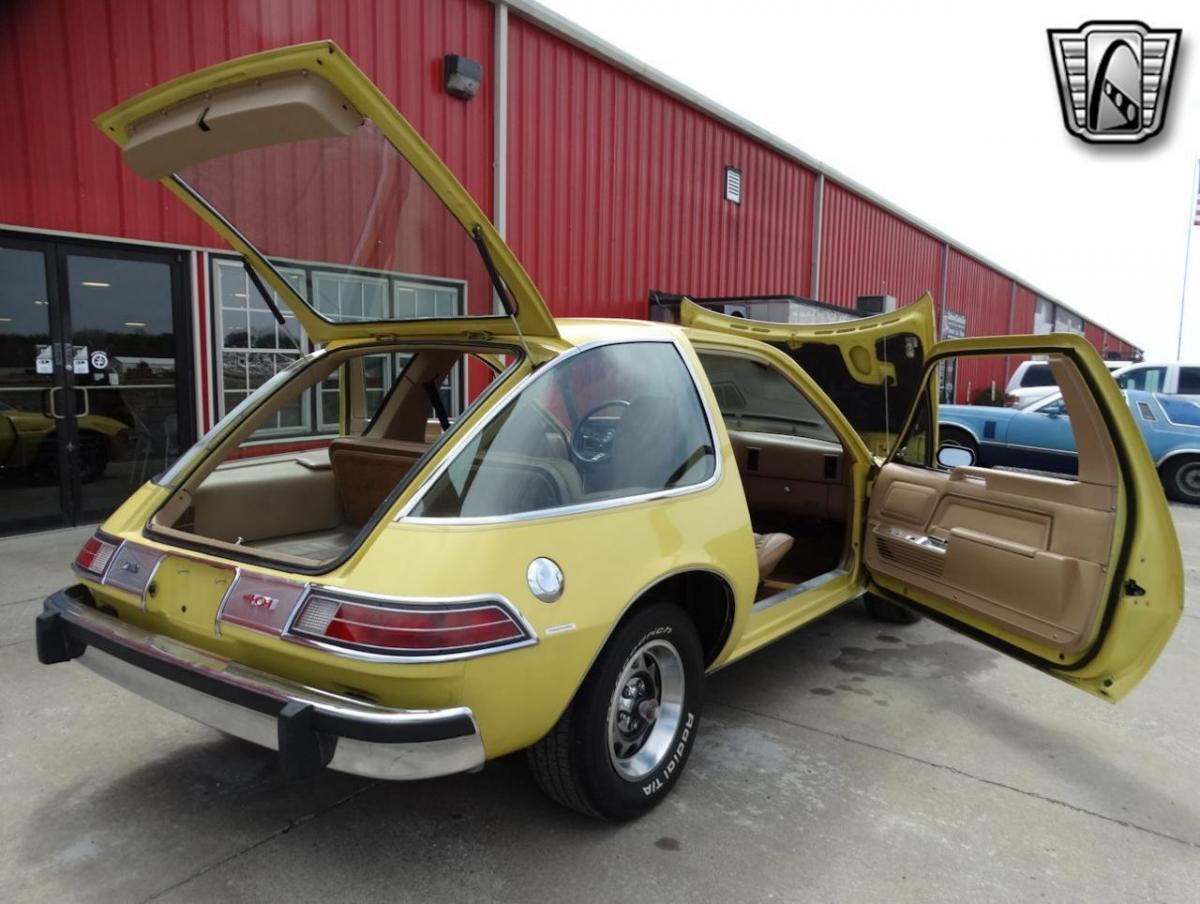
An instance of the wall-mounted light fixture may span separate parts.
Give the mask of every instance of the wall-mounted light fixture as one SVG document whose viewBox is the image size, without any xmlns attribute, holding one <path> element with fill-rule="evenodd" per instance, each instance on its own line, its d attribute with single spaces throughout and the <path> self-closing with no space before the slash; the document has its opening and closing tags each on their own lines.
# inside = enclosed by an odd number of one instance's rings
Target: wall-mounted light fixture
<svg viewBox="0 0 1200 904">
<path fill-rule="evenodd" d="M 444 88 L 450 95 L 464 100 L 468 100 L 474 97 L 478 91 L 482 81 L 483 73 L 483 68 L 481 64 L 466 57 L 454 54 L 447 54 L 444 58 Z"/>
<path fill-rule="evenodd" d="M 724 172 L 725 176 L 724 183 L 724 196 L 727 201 L 740 205 L 742 201 L 742 171 L 734 166 L 726 166 Z"/>
</svg>

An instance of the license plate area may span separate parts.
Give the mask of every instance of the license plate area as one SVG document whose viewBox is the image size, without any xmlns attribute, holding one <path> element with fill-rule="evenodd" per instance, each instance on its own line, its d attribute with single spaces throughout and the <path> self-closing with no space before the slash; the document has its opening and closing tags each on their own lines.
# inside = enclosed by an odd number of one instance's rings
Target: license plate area
<svg viewBox="0 0 1200 904">
<path fill-rule="evenodd" d="M 150 613 L 160 615 L 181 626 L 211 635 L 215 632 L 218 612 L 236 577 L 236 569 L 231 566 L 214 565 L 197 560 L 168 554 L 161 562 L 150 585 L 146 591 L 146 610 Z"/>
</svg>

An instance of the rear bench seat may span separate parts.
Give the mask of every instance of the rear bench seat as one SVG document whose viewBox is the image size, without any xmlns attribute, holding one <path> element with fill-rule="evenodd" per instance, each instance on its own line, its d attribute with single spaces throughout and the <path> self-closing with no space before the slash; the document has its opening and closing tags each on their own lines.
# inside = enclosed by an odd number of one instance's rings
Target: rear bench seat
<svg viewBox="0 0 1200 904">
<path fill-rule="evenodd" d="M 356 437 L 339 437 L 330 443 L 330 460 L 345 523 L 360 526 L 364 524 L 415 463 L 429 448 L 425 443 L 378 438 Z"/>
</svg>

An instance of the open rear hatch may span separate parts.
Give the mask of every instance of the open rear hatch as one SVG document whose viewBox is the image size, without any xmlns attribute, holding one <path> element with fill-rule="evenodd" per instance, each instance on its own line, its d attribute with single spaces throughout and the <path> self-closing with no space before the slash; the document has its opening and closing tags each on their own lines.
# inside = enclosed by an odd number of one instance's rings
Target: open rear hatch
<svg viewBox="0 0 1200 904">
<path fill-rule="evenodd" d="M 557 336 L 554 321 L 531 280 L 470 195 L 400 113 L 334 43 L 323 41 L 264 52 L 213 66 L 157 86 L 97 117 L 96 124 L 122 148 L 124 161 L 145 178 L 162 181 L 243 255 L 256 276 L 288 310 L 313 342 L 379 336 L 464 338 L 491 335 Z M 347 275 L 388 290 L 348 298 L 342 289 Z M 337 274 L 343 279 L 322 281 L 313 271 Z M 503 313 L 496 313 L 494 289 Z"/>
</svg>

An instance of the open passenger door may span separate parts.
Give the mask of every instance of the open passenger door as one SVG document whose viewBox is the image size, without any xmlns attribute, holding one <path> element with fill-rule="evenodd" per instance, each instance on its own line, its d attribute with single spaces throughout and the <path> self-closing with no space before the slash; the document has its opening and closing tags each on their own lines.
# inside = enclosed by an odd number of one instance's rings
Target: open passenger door
<svg viewBox="0 0 1200 904">
<path fill-rule="evenodd" d="M 914 303 L 892 312 L 853 320 L 812 324 L 770 323 L 726 315 L 706 309 L 685 298 L 680 305 L 682 326 L 756 339 L 777 348 L 798 364 L 830 397 L 872 453 L 883 458 L 894 445 L 904 418 L 922 388 L 925 365 L 935 341 L 933 298 L 927 293 Z"/>
<path fill-rule="evenodd" d="M 1047 355 L 1070 416 L 1078 457 L 1078 479 L 1066 479 L 1024 471 L 939 466 L 936 451 L 936 394 L 922 392 L 907 419 L 902 441 L 878 474 L 871 492 L 863 541 L 864 559 L 873 589 L 881 596 L 905 603 L 1001 651 L 1091 693 L 1113 701 L 1125 695 L 1148 670 L 1167 641 L 1182 611 L 1183 581 L 1180 549 L 1155 468 L 1127 405 L 1098 355 L 1082 337 L 1067 334 L 950 341 L 935 345 L 924 369 L 926 385 L 936 379 L 938 361 L 969 355 Z"/>
<path fill-rule="evenodd" d="M 557 337 L 555 322 L 528 275 L 465 188 L 382 93 L 333 42 L 321 41 L 263 52 L 206 68 L 159 85 L 98 116 L 95 124 L 122 149 L 123 160 L 140 175 L 158 181 L 179 197 L 244 257 L 259 281 L 255 287 L 270 306 L 272 290 L 314 342 L 375 337 L 485 338 L 490 335 Z M 222 287 L 214 277 L 214 294 L 222 306 L 236 307 L 248 287 Z M 494 288 L 505 313 L 497 313 L 492 301 Z"/>
</svg>

